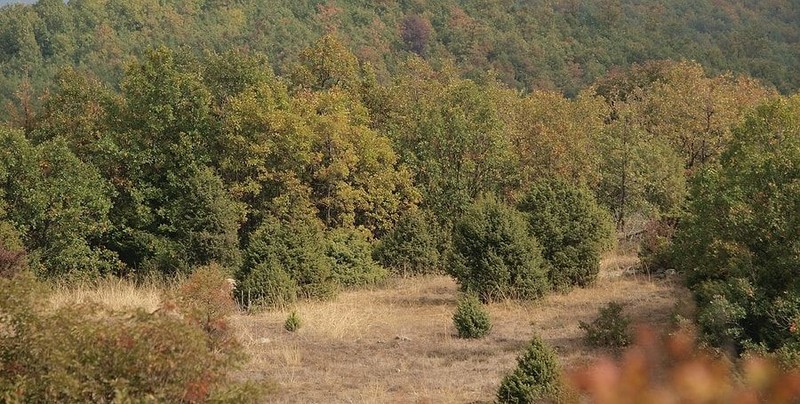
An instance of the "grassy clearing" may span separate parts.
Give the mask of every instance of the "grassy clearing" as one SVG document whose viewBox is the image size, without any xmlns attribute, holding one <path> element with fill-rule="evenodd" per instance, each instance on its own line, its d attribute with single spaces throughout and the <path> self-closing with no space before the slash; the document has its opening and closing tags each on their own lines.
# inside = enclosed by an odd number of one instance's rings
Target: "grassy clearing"
<svg viewBox="0 0 800 404">
<path fill-rule="evenodd" d="M 503 375 L 514 367 L 516 357 L 536 332 L 555 348 L 566 369 L 588 364 L 605 353 L 584 346 L 579 321 L 592 321 L 600 307 L 610 301 L 622 302 L 635 323 L 650 324 L 664 330 L 677 304 L 691 301 L 687 292 L 676 280 L 629 274 L 637 262 L 634 256 L 610 256 L 603 261 L 600 279 L 593 287 L 549 296 L 537 303 L 502 302 L 488 305 L 493 327 L 490 336 L 477 340 L 458 339 L 452 321 L 458 295 L 456 282 L 445 276 L 393 280 L 381 289 L 346 291 L 330 302 L 302 302 L 290 310 L 236 315 L 231 322 L 252 359 L 238 376 L 245 379 L 277 383 L 279 391 L 269 397 L 269 402 L 406 402 L 427 403 L 491 401 Z M 84 285 L 56 287 L 50 302 L 56 307 L 80 301 L 95 301 L 117 309 L 139 307 L 152 311 L 158 308 L 163 288 L 156 283 L 143 286 L 120 280 L 105 280 Z M 284 330 L 284 323 L 292 309 L 300 316 L 303 326 L 294 333 Z"/>
<path fill-rule="evenodd" d="M 503 375 L 514 366 L 516 356 L 536 332 L 556 349 L 566 368 L 587 364 L 604 353 L 585 347 L 578 321 L 591 321 L 601 306 L 610 301 L 622 302 L 635 323 L 648 323 L 664 329 L 678 301 L 688 299 L 688 293 L 673 279 L 659 279 L 638 275 L 624 275 L 624 270 L 635 258 L 613 257 L 604 261 L 603 276 L 595 286 L 561 295 L 552 295 L 537 303 L 502 302 L 488 306 L 494 328 L 488 337 L 478 340 L 457 339 L 452 317 L 457 297 L 457 285 L 448 276 L 396 280 L 386 288 L 345 292 L 332 302 L 304 302 L 294 308 L 303 321 L 303 327 L 295 333 L 284 331 L 283 324 L 290 311 L 235 316 L 233 322 L 252 359 L 241 377 L 276 381 L 282 388 L 269 400 L 276 402 L 416 402 L 424 403 L 491 401 Z"/>
</svg>

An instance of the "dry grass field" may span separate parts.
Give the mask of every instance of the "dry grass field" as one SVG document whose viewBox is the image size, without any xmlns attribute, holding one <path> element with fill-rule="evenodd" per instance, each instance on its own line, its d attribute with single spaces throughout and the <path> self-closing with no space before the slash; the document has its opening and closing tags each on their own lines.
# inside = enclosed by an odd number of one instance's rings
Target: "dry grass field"
<svg viewBox="0 0 800 404">
<path fill-rule="evenodd" d="M 265 399 L 269 402 L 288 403 L 302 402 L 371 403 L 462 403 L 491 401 L 503 375 L 514 367 L 516 358 L 535 332 L 555 347 L 565 367 L 572 368 L 587 364 L 605 353 L 584 346 L 579 321 L 592 321 L 601 306 L 610 301 L 622 302 L 635 323 L 649 324 L 663 330 L 667 329 L 678 302 L 691 300 L 676 279 L 627 274 L 626 269 L 636 265 L 636 257 L 613 256 L 603 261 L 600 279 L 592 288 L 574 290 L 567 294 L 553 294 L 536 303 L 502 302 L 489 305 L 493 328 L 489 336 L 478 340 L 464 340 L 456 337 L 452 319 L 458 294 L 456 282 L 445 276 L 393 280 L 378 288 L 343 292 L 331 302 L 301 302 L 294 309 L 302 320 L 302 328 L 293 333 L 284 330 L 283 325 L 290 311 L 272 311 L 234 316 L 232 323 L 251 358 L 238 377 L 277 385 L 277 392 Z M 117 309 L 140 307 L 153 311 L 159 306 L 161 292 L 157 286 L 136 287 L 125 281 L 107 280 L 91 286 L 57 288 L 50 301 L 55 307 L 77 301 L 96 301 Z"/>
<path fill-rule="evenodd" d="M 252 359 L 241 377 L 274 382 L 279 386 L 277 394 L 269 398 L 269 402 L 414 403 L 459 403 L 492 401 L 502 376 L 515 366 L 515 359 L 535 332 L 555 347 L 566 368 L 584 365 L 605 353 L 587 348 L 583 343 L 578 321 L 591 321 L 601 306 L 610 301 L 622 302 L 635 323 L 651 324 L 660 329 L 666 329 L 678 301 L 690 298 L 674 279 L 657 279 L 642 275 L 624 275 L 624 269 L 636 262 L 634 257 L 614 257 L 604 261 L 602 277 L 594 287 L 560 295 L 552 295 L 537 303 L 502 302 L 488 306 L 494 328 L 488 337 L 478 340 L 463 340 L 456 337 L 452 319 L 457 297 L 457 285 L 446 276 L 396 280 L 381 288 L 344 292 L 333 302 L 304 302 L 294 308 L 303 321 L 301 329 L 292 334 L 282 328 L 289 311 L 235 316 L 234 323 Z"/>
</svg>

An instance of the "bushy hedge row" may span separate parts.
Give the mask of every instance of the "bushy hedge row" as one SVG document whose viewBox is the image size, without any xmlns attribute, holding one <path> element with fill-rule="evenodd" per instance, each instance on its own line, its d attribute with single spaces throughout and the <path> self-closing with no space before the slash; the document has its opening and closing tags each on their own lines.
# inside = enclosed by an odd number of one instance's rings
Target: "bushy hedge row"
<svg viewBox="0 0 800 404">
<path fill-rule="evenodd" d="M 611 219 L 588 191 L 561 180 L 543 180 L 532 185 L 519 205 L 519 211 L 490 196 L 474 203 L 454 226 L 451 255 L 448 270 L 457 280 L 464 290 L 477 294 L 483 302 L 499 298 L 516 298 L 535 299 L 551 289 L 566 290 L 575 286 L 587 286 L 597 278 L 601 253 L 613 244 Z"/>
<path fill-rule="evenodd" d="M 299 298 L 327 299 L 333 296 L 338 288 L 343 287 L 376 284 L 388 275 L 387 271 L 372 259 L 373 247 L 369 232 L 356 229 L 339 228 L 325 232 L 321 223 L 313 219 L 301 220 L 282 220 L 268 215 L 253 233 L 245 253 L 245 260 L 242 270 L 238 273 L 239 285 L 237 289 L 238 299 L 247 306 L 258 306 L 285 307 Z"/>
</svg>

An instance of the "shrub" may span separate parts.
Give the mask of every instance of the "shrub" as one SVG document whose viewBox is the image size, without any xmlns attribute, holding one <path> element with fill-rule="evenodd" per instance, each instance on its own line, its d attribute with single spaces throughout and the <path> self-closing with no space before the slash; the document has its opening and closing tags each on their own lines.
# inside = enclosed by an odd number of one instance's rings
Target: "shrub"
<svg viewBox="0 0 800 404">
<path fill-rule="evenodd" d="M 250 308 L 262 306 L 267 307 L 275 307 L 280 308 L 285 307 L 293 303 L 297 300 L 298 288 L 297 282 L 288 275 L 281 265 L 276 262 L 274 258 L 269 262 L 262 262 L 258 264 L 248 272 L 244 279 L 237 283 L 241 286 L 237 290 L 237 297 L 244 307 Z"/>
<path fill-rule="evenodd" d="M 388 274 L 386 270 L 372 259 L 372 245 L 369 240 L 369 232 L 365 230 L 338 228 L 329 232 L 326 254 L 332 261 L 332 278 L 342 286 L 355 286 L 375 284 L 385 279 Z"/>
<path fill-rule="evenodd" d="M 595 281 L 598 273 L 601 253 L 613 245 L 613 226 L 610 216 L 596 201 L 593 195 L 588 190 L 574 186 L 561 179 L 548 179 L 535 182 L 526 193 L 519 205 L 520 210 L 527 213 L 530 231 L 542 245 L 544 258 L 549 264 L 548 277 L 551 285 L 559 290 L 567 290 L 574 286 L 586 286 Z"/>
<path fill-rule="evenodd" d="M 59 276 L 79 272 L 92 275 L 112 272 L 119 266 L 115 255 L 97 242 L 107 237 L 110 226 L 109 215 L 112 205 L 112 189 L 95 167 L 82 161 L 71 152 L 63 140 L 55 139 L 36 145 L 29 141 L 22 133 L 0 127 L 0 149 L 6 151 L 0 155 L 0 178 L 0 204 L 8 221 L 13 223 L 24 241 L 31 267 L 42 275 Z"/>
<path fill-rule="evenodd" d="M 481 301 L 485 302 L 501 298 L 535 299 L 543 295 L 547 289 L 547 280 L 538 242 L 528 233 L 524 215 L 492 198 L 484 198 L 474 203 L 454 226 L 453 241 L 453 250 L 450 261 L 449 272 L 459 283 L 463 291 L 475 293 Z"/>
<path fill-rule="evenodd" d="M 740 325 L 742 321 L 748 314 L 746 310 L 741 306 L 728 300 L 724 295 L 716 295 L 713 299 L 706 304 L 698 315 L 697 322 L 704 334 L 704 340 L 712 344 L 713 346 L 731 349 L 735 354 L 737 345 L 741 340 L 744 334 L 744 328 Z"/>
<path fill-rule="evenodd" d="M 300 318 L 294 310 L 288 317 L 284 323 L 284 327 L 287 331 L 292 332 L 296 331 L 300 328 L 301 324 Z"/>
<path fill-rule="evenodd" d="M 336 286 L 332 273 L 332 261 L 326 254 L 326 243 L 321 225 L 317 220 L 280 220 L 272 216 L 266 216 L 260 226 L 250 235 L 243 267 L 237 277 L 240 281 L 239 298 L 249 298 L 251 303 L 257 305 L 272 305 L 293 301 L 298 297 L 321 298 L 328 298 L 334 295 Z"/>
<path fill-rule="evenodd" d="M 473 295 L 467 294 L 460 299 L 453 317 L 453 321 L 460 338 L 480 338 L 488 335 L 491 329 L 491 324 L 489 314 L 477 298 Z"/>
<path fill-rule="evenodd" d="M 607 305 L 599 310 L 598 317 L 590 323 L 586 323 L 581 321 L 579 327 L 585 331 L 585 340 L 588 345 L 594 347 L 619 348 L 627 346 L 630 342 L 631 337 L 629 331 L 630 319 L 622 313 L 623 306 L 616 302 L 609 302 Z"/>
<path fill-rule="evenodd" d="M 561 381 L 561 370 L 555 352 L 538 336 L 533 338 L 526 350 L 517 360 L 517 368 L 503 379 L 497 394 L 498 403 L 529 403 L 545 401 L 558 401 L 564 390 Z"/>
<path fill-rule="evenodd" d="M 235 343 L 235 338 L 229 327 L 227 317 L 236 311 L 236 304 L 233 298 L 233 286 L 228 280 L 227 273 L 217 263 L 197 268 L 184 283 L 180 285 L 174 295 L 175 302 L 180 313 L 190 322 L 206 332 L 215 349 L 226 349 Z"/>
<path fill-rule="evenodd" d="M 9 222 L 0 220 L 0 277 L 10 278 L 26 268 L 26 254 L 18 233 Z M 2 209 L 0 209 L 0 215 L 2 215 Z"/>
<path fill-rule="evenodd" d="M 440 239 L 436 226 L 435 220 L 432 215 L 417 211 L 408 213 L 400 219 L 392 231 L 382 238 L 376 246 L 374 255 L 381 264 L 390 269 L 395 273 L 403 276 L 436 273 L 441 269 Z"/>
<path fill-rule="evenodd" d="M 648 271 L 661 272 L 675 267 L 670 254 L 671 243 L 675 232 L 675 220 L 667 218 L 650 220 L 645 226 L 642 241 L 640 247 L 639 256 L 642 267 Z"/>
<path fill-rule="evenodd" d="M 39 303 L 48 300 L 42 289 L 31 277 L 18 276 L 11 279 L 0 279 L 0 314 L 0 396 L 11 402 L 202 402 L 220 395 L 250 402 L 255 401 L 258 390 L 232 382 L 228 375 L 229 371 L 240 364 L 243 358 L 237 345 L 230 344 L 223 348 L 211 343 L 211 337 L 188 315 L 167 306 L 151 314 L 142 310 L 130 312 L 111 311 L 94 304 L 67 305 L 55 311 Z"/>
</svg>

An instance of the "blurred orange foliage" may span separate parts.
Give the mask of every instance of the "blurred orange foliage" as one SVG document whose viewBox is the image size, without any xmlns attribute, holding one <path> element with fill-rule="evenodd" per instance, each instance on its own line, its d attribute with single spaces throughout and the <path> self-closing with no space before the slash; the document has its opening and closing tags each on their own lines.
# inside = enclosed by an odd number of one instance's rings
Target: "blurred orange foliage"
<svg viewBox="0 0 800 404">
<path fill-rule="evenodd" d="M 656 332 L 648 328 L 642 328 L 637 331 L 636 344 L 623 353 L 619 361 L 608 358 L 600 360 L 592 367 L 574 372 L 568 376 L 568 381 L 582 398 L 581 402 L 604 403 L 761 403 L 787 403 L 800 402 L 800 370 L 784 372 L 772 361 L 758 357 L 748 357 L 734 363 L 727 358 L 713 355 L 698 348 L 692 335 L 681 333 L 661 339 Z"/>
</svg>

